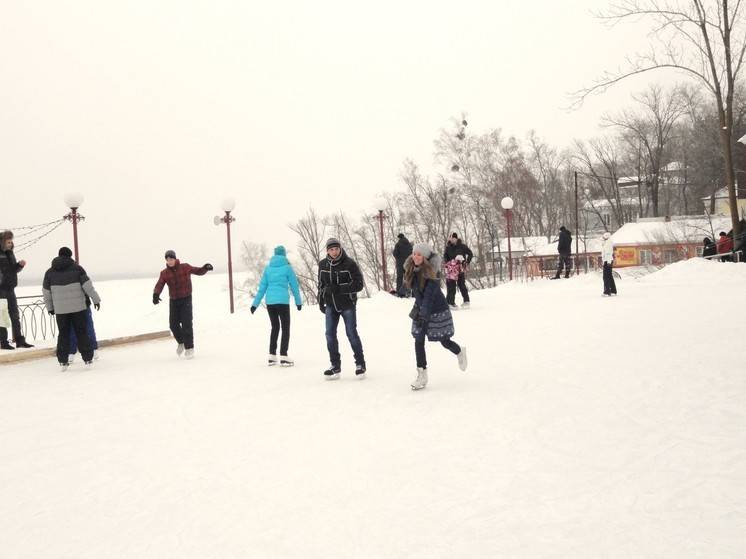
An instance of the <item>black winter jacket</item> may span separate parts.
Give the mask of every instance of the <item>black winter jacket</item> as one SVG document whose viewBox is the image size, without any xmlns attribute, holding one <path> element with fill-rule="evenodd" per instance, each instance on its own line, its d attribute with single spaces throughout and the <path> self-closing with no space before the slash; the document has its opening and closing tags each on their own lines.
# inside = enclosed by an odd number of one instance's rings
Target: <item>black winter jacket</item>
<svg viewBox="0 0 746 559">
<path fill-rule="evenodd" d="M 558 253 L 564 255 L 572 253 L 572 237 L 570 231 L 564 230 L 566 231 L 560 231 L 559 235 L 558 246 Z"/>
<path fill-rule="evenodd" d="M 364 279 L 357 263 L 343 251 L 336 261 L 326 258 L 319 262 L 319 273 L 318 282 L 319 286 L 318 301 L 321 307 L 330 306 L 339 312 L 353 308 L 357 301 L 357 295 L 364 287 Z"/>
<path fill-rule="evenodd" d="M 467 264 L 471 262 L 473 254 L 469 247 L 460 240 L 459 238 L 455 245 L 450 243 L 447 244 L 444 253 L 444 262 L 448 262 L 454 259 L 459 255 L 463 256 Z"/>
<path fill-rule="evenodd" d="M 404 264 L 409 256 L 412 254 L 413 249 L 413 245 L 406 237 L 402 237 L 402 238 L 398 240 L 392 253 L 395 259 L 398 268 L 403 268 Z"/>
<path fill-rule="evenodd" d="M 18 272 L 23 268 L 18 263 L 15 257 L 13 250 L 8 250 L 6 251 L 0 251 L 0 294 L 6 294 L 18 286 Z"/>
</svg>

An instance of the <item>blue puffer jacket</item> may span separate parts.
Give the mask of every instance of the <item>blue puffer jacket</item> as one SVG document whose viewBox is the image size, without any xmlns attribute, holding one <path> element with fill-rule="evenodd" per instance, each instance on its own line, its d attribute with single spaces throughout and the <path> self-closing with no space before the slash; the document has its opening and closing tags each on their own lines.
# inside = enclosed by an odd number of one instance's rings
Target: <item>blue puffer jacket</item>
<svg viewBox="0 0 746 559">
<path fill-rule="evenodd" d="M 297 278 L 295 273 L 285 255 L 285 250 L 282 246 L 275 249 L 275 255 L 270 259 L 270 263 L 265 269 L 262 276 L 257 294 L 253 302 L 253 307 L 258 307 L 266 293 L 266 302 L 268 305 L 275 304 L 289 304 L 290 301 L 289 290 L 292 290 L 296 305 L 301 305 L 302 301 Z"/>
</svg>

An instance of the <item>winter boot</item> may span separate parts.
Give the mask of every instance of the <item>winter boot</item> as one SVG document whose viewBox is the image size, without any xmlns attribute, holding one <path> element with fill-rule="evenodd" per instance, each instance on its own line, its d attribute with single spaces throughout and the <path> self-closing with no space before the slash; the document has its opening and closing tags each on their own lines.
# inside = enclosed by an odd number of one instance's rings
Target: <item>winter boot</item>
<svg viewBox="0 0 746 559">
<path fill-rule="evenodd" d="M 268 366 L 274 366 L 278 364 L 278 359 L 277 355 L 269 354 L 268 357 Z"/>
<path fill-rule="evenodd" d="M 550 278 L 550 280 L 556 280 L 560 279 L 560 275 L 559 273 L 554 276 L 555 277 Z"/>
<path fill-rule="evenodd" d="M 417 370 L 417 376 L 415 380 L 411 384 L 412 390 L 420 390 L 425 388 L 428 382 L 428 376 L 427 369 L 418 367 Z"/>
<path fill-rule="evenodd" d="M 15 350 L 15 346 L 14 348 L 8 341 L 4 341 L 0 342 L 0 349 L 5 350 Z"/>
<path fill-rule="evenodd" d="M 193 359 L 194 357 L 194 349 L 192 348 L 190 348 L 185 350 L 185 358 L 189 360 Z"/>
<path fill-rule="evenodd" d="M 290 358 L 287 356 L 282 356 L 281 354 L 280 359 L 280 366 L 283 367 L 290 367 L 294 365 L 294 360 Z"/>
<path fill-rule="evenodd" d="M 181 356 L 184 353 L 185 349 L 184 345 L 185 344 L 181 343 L 179 344 L 178 345 L 176 351 L 177 356 Z"/>
<path fill-rule="evenodd" d="M 356 377 L 358 380 L 362 380 L 366 378 L 366 367 L 365 363 L 361 363 L 363 364 L 357 364 L 356 367 Z"/>
<path fill-rule="evenodd" d="M 28 343 L 25 338 L 24 339 L 23 337 L 18 340 L 16 340 L 16 348 L 32 348 L 35 346 L 33 345 Z"/>
<path fill-rule="evenodd" d="M 466 371 L 468 365 L 467 360 L 466 348 L 462 346 L 461 349 L 460 353 L 457 355 L 458 361 L 459 366 L 462 371 Z"/>
<path fill-rule="evenodd" d="M 336 380 L 340 378 L 341 368 L 338 366 L 332 365 L 323 373 L 326 380 Z"/>
<path fill-rule="evenodd" d="M 570 275 L 570 273 L 568 270 L 565 274 L 565 279 L 568 279 Z"/>
</svg>

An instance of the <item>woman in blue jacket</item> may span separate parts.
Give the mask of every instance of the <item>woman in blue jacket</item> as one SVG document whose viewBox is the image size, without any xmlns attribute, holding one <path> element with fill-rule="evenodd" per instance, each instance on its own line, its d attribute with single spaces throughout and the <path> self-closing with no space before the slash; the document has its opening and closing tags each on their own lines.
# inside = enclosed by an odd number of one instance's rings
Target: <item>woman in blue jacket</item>
<svg viewBox="0 0 746 559">
<path fill-rule="evenodd" d="M 292 290 L 297 309 L 301 311 L 302 303 L 297 277 L 286 256 L 286 251 L 283 246 L 279 246 L 274 249 L 274 254 L 264 271 L 251 310 L 252 315 L 266 295 L 266 304 L 271 323 L 270 346 L 268 364 L 272 366 L 278 364 L 277 343 L 280 328 L 282 333 L 279 362 L 280 366 L 293 366 L 293 360 L 288 357 L 288 350 L 290 334 L 290 300 L 289 291 Z"/>
<path fill-rule="evenodd" d="M 412 254 L 405 263 L 404 284 L 411 289 L 415 300 L 415 305 L 410 315 L 412 322 L 411 332 L 415 340 L 415 349 L 417 368 L 417 376 L 411 385 L 413 391 L 425 388 L 428 382 L 427 363 L 425 347 L 425 340 L 436 341 L 457 356 L 459 365 L 463 372 L 467 367 L 466 348 L 459 345 L 451 339 L 455 332 L 452 315 L 446 298 L 441 290 L 440 281 L 436 276 L 441 264 L 439 256 L 425 243 L 420 243 L 414 246 Z"/>
</svg>

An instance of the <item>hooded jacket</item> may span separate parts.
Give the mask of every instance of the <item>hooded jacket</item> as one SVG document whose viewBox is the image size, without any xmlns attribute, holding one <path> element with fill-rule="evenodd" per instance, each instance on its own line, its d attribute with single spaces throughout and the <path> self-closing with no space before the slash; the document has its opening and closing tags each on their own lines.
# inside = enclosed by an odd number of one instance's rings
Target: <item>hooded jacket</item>
<svg viewBox="0 0 746 559">
<path fill-rule="evenodd" d="M 473 257 L 473 253 L 466 244 L 464 244 L 460 238 L 458 238 L 456 244 L 447 243 L 444 253 L 443 261 L 447 263 L 455 258 L 459 255 L 463 256 L 466 264 L 470 263 Z"/>
<path fill-rule="evenodd" d="M 562 255 L 567 255 L 571 254 L 572 250 L 572 236 L 569 230 L 564 229 L 560 230 L 558 242 L 558 253 Z"/>
<path fill-rule="evenodd" d="M 338 259 L 334 260 L 328 257 L 319 262 L 319 273 L 318 280 L 319 288 L 318 297 L 319 305 L 323 307 L 330 306 L 338 312 L 351 309 L 356 305 L 358 292 L 364 288 L 364 278 L 356 262 L 348 256 L 343 249 Z"/>
<path fill-rule="evenodd" d="M 100 298 L 85 270 L 70 257 L 61 256 L 53 259 L 51 268 L 45 274 L 43 282 L 43 295 L 46 309 L 59 315 L 77 313 L 85 310 L 88 306 L 87 297 L 95 304 L 100 304 Z"/>
<path fill-rule="evenodd" d="M 258 291 L 253 302 L 253 307 L 258 307 L 266 293 L 266 303 L 269 305 L 279 304 L 288 305 L 290 300 L 289 291 L 292 290 L 296 305 L 302 305 L 302 301 L 297 278 L 295 273 L 283 251 L 275 250 L 275 254 L 271 259 L 264 271 L 259 286 Z"/>
</svg>

